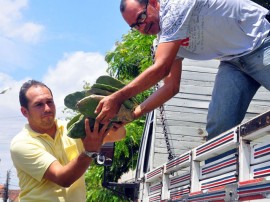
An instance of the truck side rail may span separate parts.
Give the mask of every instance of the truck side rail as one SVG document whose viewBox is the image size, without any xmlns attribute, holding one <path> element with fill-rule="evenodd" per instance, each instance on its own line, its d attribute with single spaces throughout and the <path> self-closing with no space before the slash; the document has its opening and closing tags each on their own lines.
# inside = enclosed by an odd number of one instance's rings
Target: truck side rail
<svg viewBox="0 0 270 202">
<path fill-rule="evenodd" d="M 197 147 L 183 154 L 178 156 L 164 164 L 151 170 L 145 174 L 140 184 L 142 192 L 140 199 L 143 201 L 147 201 L 151 202 L 156 201 L 197 201 L 241 201 L 270 198 L 270 117 L 270 111 L 268 111 L 227 131 Z"/>
</svg>

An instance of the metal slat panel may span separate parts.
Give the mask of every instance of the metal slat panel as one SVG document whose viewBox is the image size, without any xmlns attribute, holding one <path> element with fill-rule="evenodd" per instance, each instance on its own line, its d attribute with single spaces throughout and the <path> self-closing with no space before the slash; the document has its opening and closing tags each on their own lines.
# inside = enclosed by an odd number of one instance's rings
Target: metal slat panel
<svg viewBox="0 0 270 202">
<path fill-rule="evenodd" d="M 236 171 L 238 161 L 237 156 L 234 152 L 234 154 L 230 154 L 224 157 L 211 162 L 212 163 L 208 163 L 200 167 L 200 178 L 201 180 L 204 179 L 227 173 L 232 171 Z"/>
<path fill-rule="evenodd" d="M 267 143 L 261 143 L 253 145 L 253 147 L 251 149 L 251 165 L 252 165 L 265 162 L 268 161 L 270 161 L 270 144 L 269 142 Z"/>
<path fill-rule="evenodd" d="M 178 170 L 178 169 L 183 168 L 189 165 L 190 165 L 191 157 L 191 152 L 188 152 L 184 154 L 176 157 L 165 164 L 164 169 L 164 173 L 167 173 Z"/>
<path fill-rule="evenodd" d="M 231 172 L 226 174 L 225 174 L 215 177 L 204 180 L 203 179 L 200 183 L 201 187 L 202 190 L 220 186 L 237 182 L 238 179 L 237 176 L 236 172 Z"/>
</svg>

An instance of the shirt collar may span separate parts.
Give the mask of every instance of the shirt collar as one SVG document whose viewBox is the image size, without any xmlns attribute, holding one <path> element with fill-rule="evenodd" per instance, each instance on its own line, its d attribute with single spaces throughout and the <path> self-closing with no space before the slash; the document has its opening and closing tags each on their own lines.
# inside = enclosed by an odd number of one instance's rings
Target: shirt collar
<svg viewBox="0 0 270 202">
<path fill-rule="evenodd" d="M 30 136 L 34 137 L 43 136 L 48 136 L 48 134 L 46 133 L 40 133 L 33 131 L 29 124 L 26 124 L 25 126 L 25 130 L 27 130 L 28 131 Z M 56 132 L 56 137 L 58 134 L 62 135 L 64 130 L 64 128 L 63 124 L 58 124 L 58 122 L 59 121 L 55 120 L 56 128 L 57 129 Z"/>
</svg>

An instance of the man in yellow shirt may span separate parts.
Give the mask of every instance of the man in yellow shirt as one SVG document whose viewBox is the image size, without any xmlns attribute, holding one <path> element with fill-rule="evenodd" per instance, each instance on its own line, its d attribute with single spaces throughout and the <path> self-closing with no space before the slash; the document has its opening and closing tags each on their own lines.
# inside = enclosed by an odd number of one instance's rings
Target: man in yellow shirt
<svg viewBox="0 0 270 202">
<path fill-rule="evenodd" d="M 86 202 L 86 191 L 84 174 L 91 162 L 97 155 L 108 132 L 106 131 L 107 125 L 104 125 L 100 131 L 98 130 L 99 126 L 96 121 L 93 131 L 90 130 L 88 118 L 85 123 L 86 136 L 83 140 L 79 139 L 72 139 L 67 136 L 66 126 L 64 122 L 55 119 L 56 110 L 51 90 L 44 84 L 38 81 L 30 80 L 22 85 L 19 96 L 22 114 L 27 118 L 28 122 L 19 134 L 14 137 L 11 143 L 11 155 L 13 163 L 17 170 L 17 174 L 19 179 L 19 185 L 21 189 L 20 198 L 20 202 L 58 202 L 62 201 L 69 202 Z"/>
</svg>

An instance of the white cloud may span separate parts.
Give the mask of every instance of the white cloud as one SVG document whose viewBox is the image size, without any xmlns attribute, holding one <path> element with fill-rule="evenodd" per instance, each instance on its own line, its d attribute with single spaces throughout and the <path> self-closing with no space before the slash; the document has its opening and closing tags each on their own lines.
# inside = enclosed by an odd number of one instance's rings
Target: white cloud
<svg viewBox="0 0 270 202">
<path fill-rule="evenodd" d="M 20 86 L 23 81 L 17 81 L 12 78 L 8 75 L 0 72 L 0 91 L 2 91 L 6 89 L 8 89 L 4 94 L 0 94 L 0 104 L 1 112 L 4 111 L 8 111 L 9 113 L 6 114 L 10 114 L 10 111 L 18 111 L 19 104 L 18 103 L 18 94 Z M 1 113 L 0 119 L 4 114 L 6 113 Z"/>
<path fill-rule="evenodd" d="M 22 15 L 22 10 L 26 8 L 28 5 L 28 1 L 26 0 L 0 0 L 0 33 L 1 37 L 6 38 L 17 40 L 16 39 L 22 40 L 26 42 L 34 43 L 38 41 L 44 28 L 42 25 L 32 22 L 24 22 Z"/>
<path fill-rule="evenodd" d="M 44 27 L 43 25 L 24 19 L 23 12 L 28 6 L 28 0 L 0 0 L 0 47 L 1 45 L 0 54 L 0 71 L 11 72 L 18 68 L 24 69 L 29 67 L 28 63 L 31 56 L 31 45 L 37 44 L 40 40 L 43 33 Z"/>
<path fill-rule="evenodd" d="M 12 168 L 12 164 L 9 151 L 9 145 L 12 138 L 19 132 L 26 121 L 24 117 L 21 115 L 18 95 L 19 89 L 21 85 L 27 78 L 23 81 L 17 81 L 8 75 L 4 74 L 0 72 L 0 91 L 3 91 L 4 89 L 8 89 L 4 94 L 0 94 L 0 120 L 1 124 L 0 131 L 0 157 L 1 161 L 0 164 L 0 168 L 3 172 L 0 175 L 0 180 L 5 179 L 5 174 L 8 169 Z M 10 182 L 15 185 L 18 183 L 15 175 Z M 16 169 L 12 169 L 13 175 Z M 1 183 L 4 181 L 0 181 L 0 185 Z M 17 188 L 19 187 L 14 187 Z"/>
<path fill-rule="evenodd" d="M 13 30 L 13 35 L 10 36 L 17 37 L 21 37 L 24 41 L 29 42 L 35 43 L 35 42 L 39 41 L 40 37 L 41 34 L 44 28 L 43 27 L 43 26 L 35 24 L 35 23 L 34 23 L 29 22 L 25 23 Z"/>
<path fill-rule="evenodd" d="M 67 94 L 83 90 L 84 81 L 88 82 L 91 84 L 95 83 L 95 80 L 100 76 L 106 74 L 107 64 L 104 59 L 104 56 L 98 53 L 76 52 L 69 54 L 65 54 L 62 60 L 57 63 L 55 67 L 51 67 L 48 72 L 43 79 L 44 83 L 50 87 L 54 95 L 54 98 L 58 109 L 58 113 L 60 113 L 60 110 L 64 108 L 64 98 Z"/>
</svg>

